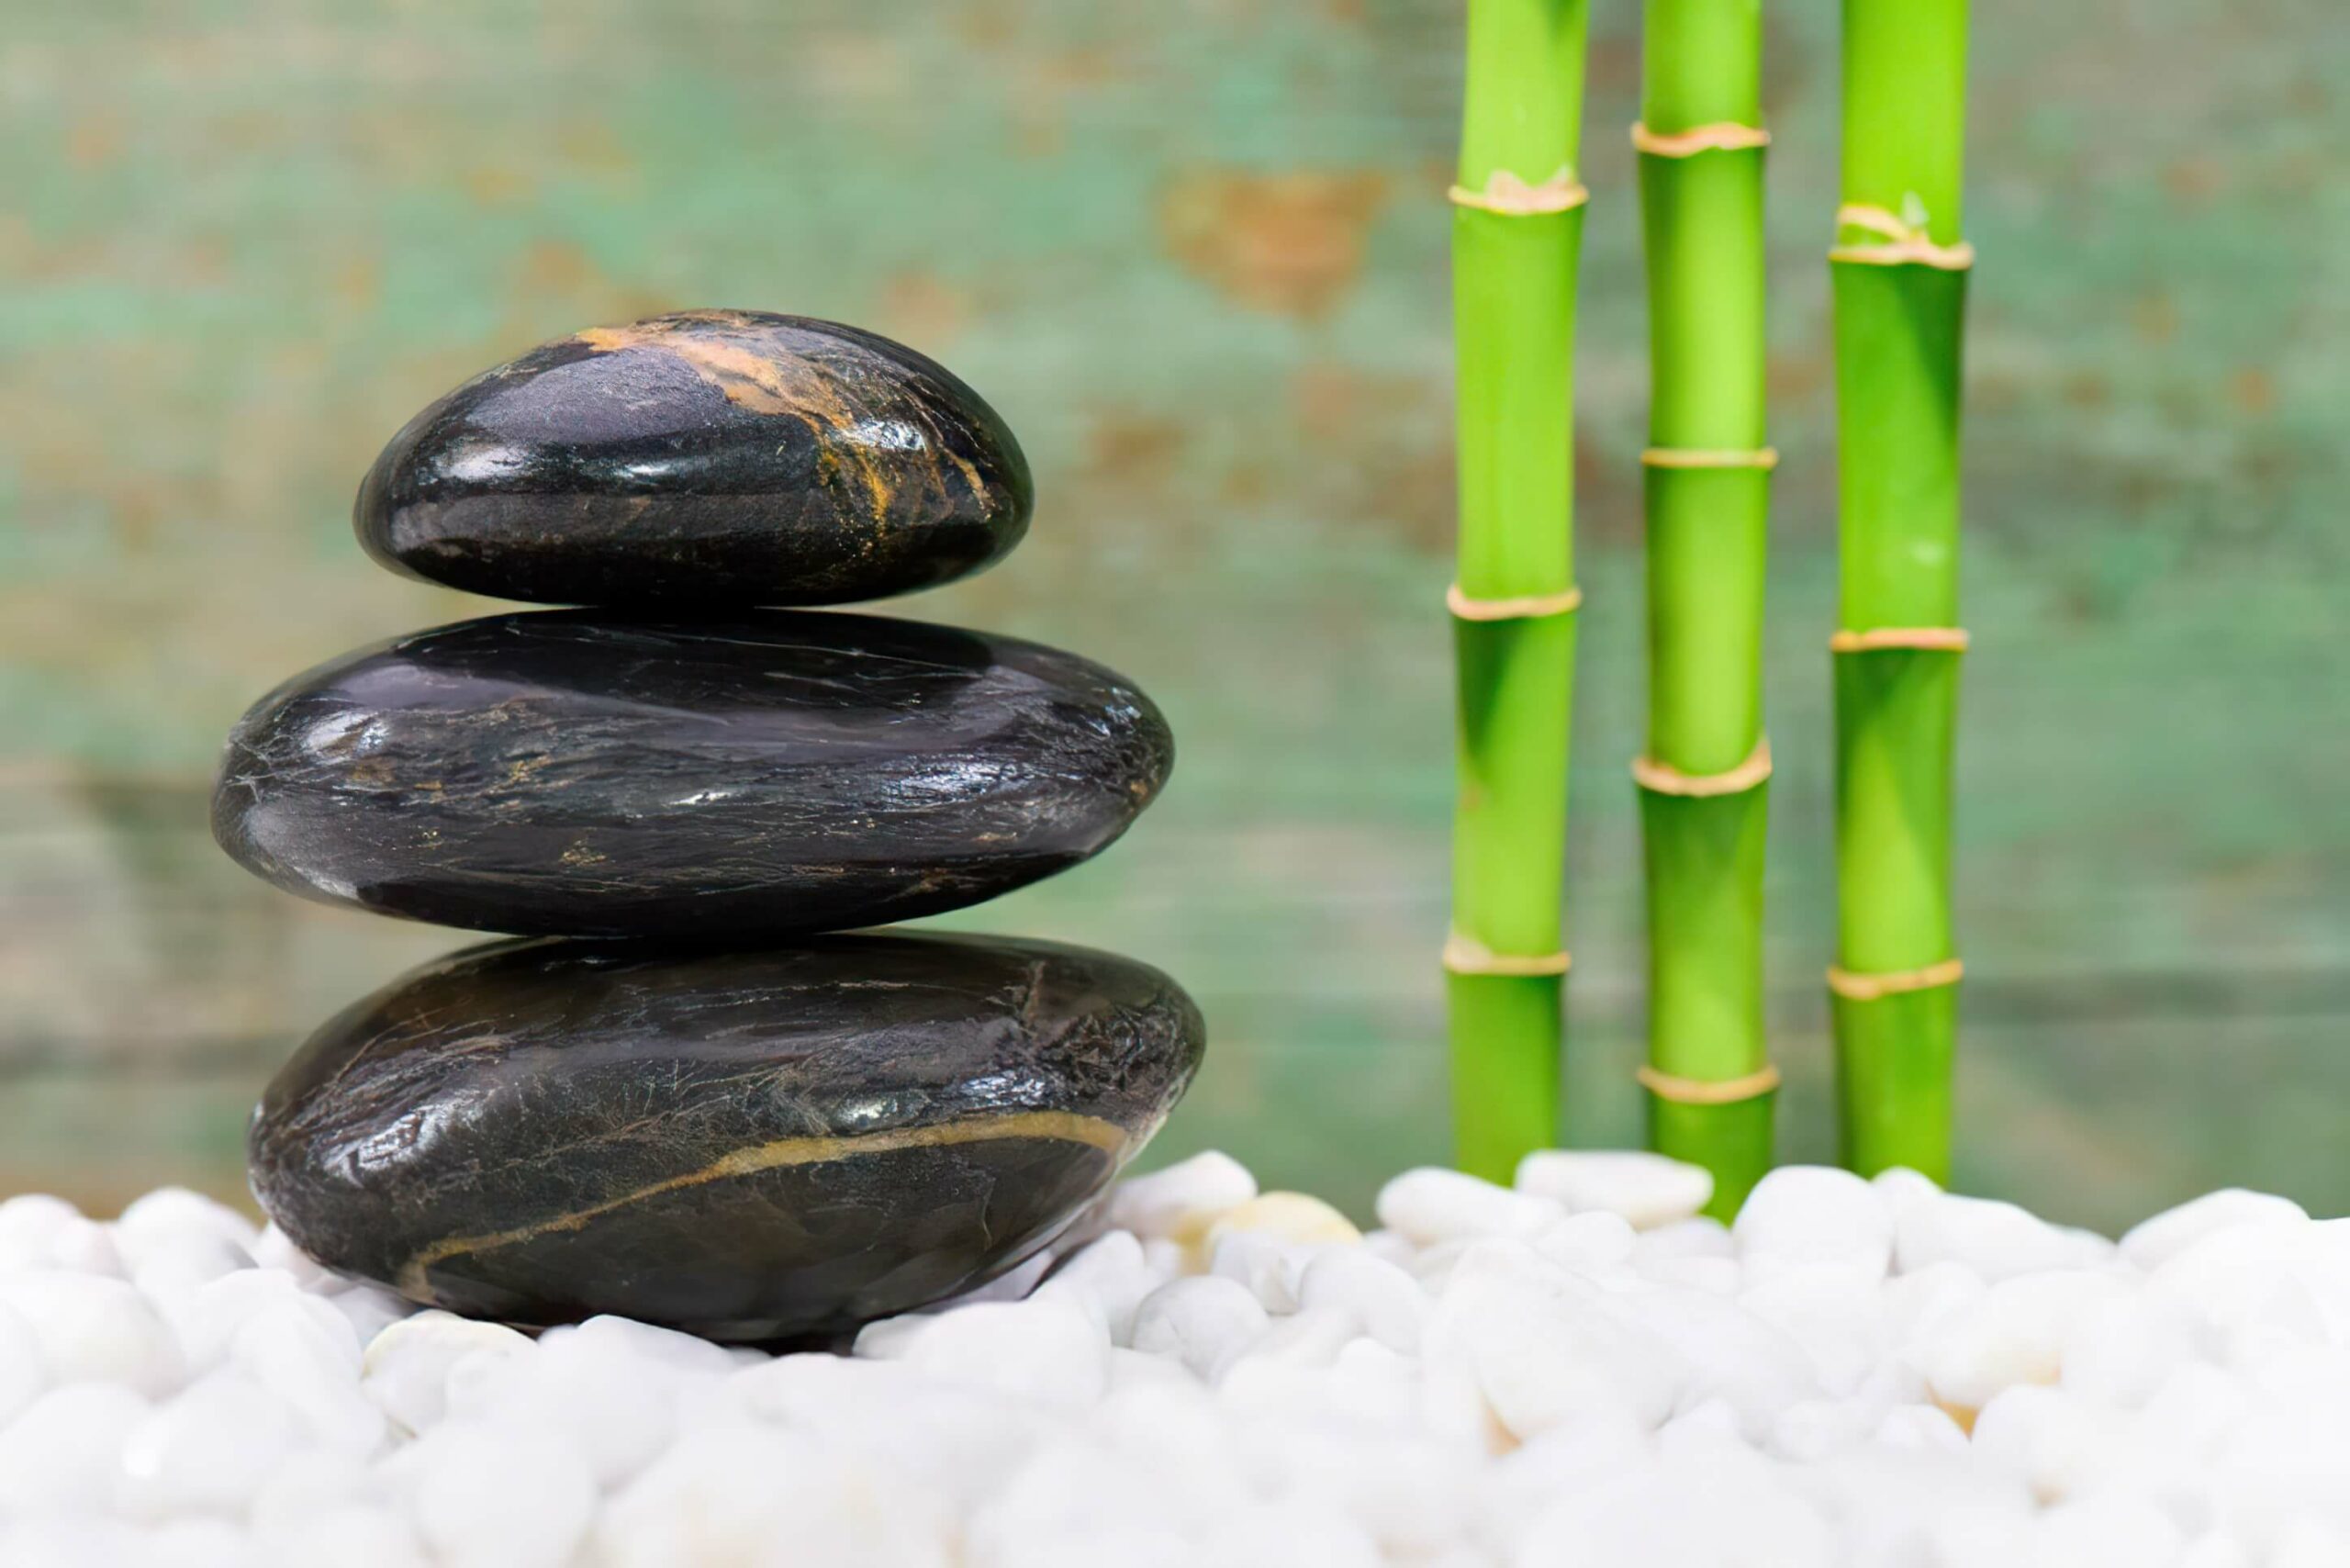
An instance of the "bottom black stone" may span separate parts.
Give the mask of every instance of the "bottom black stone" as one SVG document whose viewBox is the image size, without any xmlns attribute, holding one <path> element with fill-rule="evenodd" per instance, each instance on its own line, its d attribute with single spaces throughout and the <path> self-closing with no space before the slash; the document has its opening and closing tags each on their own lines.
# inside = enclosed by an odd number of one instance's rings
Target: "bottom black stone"
<svg viewBox="0 0 2350 1568">
<path fill-rule="evenodd" d="M 1105 954 L 1048 943 L 947 936 L 852 935 L 762 952 L 683 953 L 634 944 L 555 940 L 490 944 L 415 970 L 327 1023 L 269 1086 L 251 1130 L 253 1187 L 271 1216 L 312 1257 L 432 1305 L 533 1326 L 612 1312 L 726 1340 L 767 1340 L 834 1333 L 968 1289 L 1025 1258 L 1065 1226 L 1160 1125 L 1197 1068 L 1204 1030 L 1191 1000 L 1158 970 Z"/>
</svg>

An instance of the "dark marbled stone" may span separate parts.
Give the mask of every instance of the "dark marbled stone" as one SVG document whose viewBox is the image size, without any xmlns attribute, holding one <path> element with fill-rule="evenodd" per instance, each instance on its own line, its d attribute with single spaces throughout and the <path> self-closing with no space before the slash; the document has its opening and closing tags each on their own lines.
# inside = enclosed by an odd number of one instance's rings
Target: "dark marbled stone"
<svg viewBox="0 0 2350 1568">
<path fill-rule="evenodd" d="M 426 409 L 391 441 L 362 483 L 353 520 L 365 550 L 392 569 L 479 594 L 545 603 L 686 607 L 834 604 L 884 597 L 950 582 L 1000 560 L 1024 534 L 1034 497 L 1024 459 L 1010 431 L 976 392 L 926 357 L 881 337 L 834 323 L 755 312 L 700 310 L 586 332 L 542 346 L 460 386 Z"/>
<path fill-rule="evenodd" d="M 513 612 L 418 633 L 346 655 L 293 679 L 250 710 L 230 734 L 212 801 L 214 836 L 237 861 L 282 888 L 306 896 L 451 925 L 530 935 L 640 935 L 752 941 L 920 916 L 978 902 L 1081 861 L 1115 839 L 1158 792 L 1172 764 L 1172 740 L 1157 709 L 1123 678 L 1077 656 L 1006 637 L 846 613 L 767 611 L 706 623 L 625 620 L 593 611 Z"/>
<path fill-rule="evenodd" d="M 859 935 L 767 952 L 675 953 L 637 945 L 557 940 L 490 945 L 415 970 L 329 1022 L 274 1081 L 255 1115 L 249 1144 L 256 1194 L 295 1241 L 318 1260 L 458 1312 L 532 1325 L 614 1312 L 731 1340 L 834 1332 L 965 1289 L 1012 1265 L 1058 1233 L 1163 1121 L 1196 1070 L 1204 1028 L 1190 999 L 1157 969 L 1098 952 L 1035 941 Z"/>
</svg>

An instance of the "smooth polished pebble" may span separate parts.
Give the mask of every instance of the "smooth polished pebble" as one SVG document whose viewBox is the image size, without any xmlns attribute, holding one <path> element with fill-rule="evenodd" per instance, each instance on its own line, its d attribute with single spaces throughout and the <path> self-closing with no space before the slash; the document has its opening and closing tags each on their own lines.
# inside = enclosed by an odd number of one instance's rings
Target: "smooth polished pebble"
<svg viewBox="0 0 2350 1568">
<path fill-rule="evenodd" d="M 979 396 L 942 366 L 905 346 L 851 326 L 759 311 L 681 312 L 560 338 L 478 376 L 431 404 L 391 440 L 364 479 L 353 512 L 360 543 L 380 564 L 412 577 L 492 597 L 556 604 L 659 604 L 671 610 L 856 602 L 939 586 L 982 569 L 1009 553 L 1025 532 L 1034 498 L 1027 465 L 1009 429 Z"/>
<path fill-rule="evenodd" d="M 330 661 L 280 686 L 238 721 L 222 756 L 211 804 L 214 836 L 234 860 L 277 887 L 314 900 L 449 925 L 524 935 L 641 935 L 744 943 L 929 915 L 979 902 L 1077 865 L 1113 843 L 1156 797 L 1173 766 L 1172 736 L 1155 706 L 1125 678 L 1079 656 L 1008 637 L 858 615 L 775 611 L 710 622 L 631 620 L 597 612 L 517 612 L 410 633 Z"/>
</svg>

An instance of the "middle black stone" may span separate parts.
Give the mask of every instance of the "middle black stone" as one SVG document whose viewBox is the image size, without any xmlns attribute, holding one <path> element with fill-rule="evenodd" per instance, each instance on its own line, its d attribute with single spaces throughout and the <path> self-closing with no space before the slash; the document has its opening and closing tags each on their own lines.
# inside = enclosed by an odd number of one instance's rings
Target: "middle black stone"
<svg viewBox="0 0 2350 1568">
<path fill-rule="evenodd" d="M 259 702 L 232 731 L 212 802 L 214 836 L 246 868 L 297 894 L 445 924 L 516 934 L 645 935 L 745 942 L 912 918 L 977 903 L 1081 861 L 1113 841 L 1156 795 L 1172 766 L 1172 735 L 1151 701 L 1117 674 L 1074 655 L 1019 640 L 909 622 L 836 613 L 770 611 L 695 622 L 636 620 L 587 610 L 507 613 L 411 634 L 337 659 L 292 680 Z"/>
</svg>

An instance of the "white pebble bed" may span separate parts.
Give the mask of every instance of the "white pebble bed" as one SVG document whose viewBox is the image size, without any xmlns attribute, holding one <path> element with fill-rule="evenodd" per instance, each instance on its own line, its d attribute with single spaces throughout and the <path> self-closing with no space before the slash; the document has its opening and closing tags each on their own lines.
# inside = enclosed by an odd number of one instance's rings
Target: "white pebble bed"
<svg viewBox="0 0 2350 1568">
<path fill-rule="evenodd" d="M 765 1355 L 609 1317 L 536 1337 L 429 1311 L 326 1273 L 224 1206 L 167 1189 L 104 1224 L 42 1196 L 0 1204 L 0 1565 L 386 1568 L 1653 1568 L 1858 1564 L 1928 1568 L 2330 1568 L 2350 1562 L 2350 1221 L 2315 1222 L 2289 1200 L 2228 1190 L 2155 1216 L 2113 1242 L 1897 1172 L 1874 1182 L 1811 1167 L 1772 1174 L 1730 1228 L 1699 1217 L 1707 1177 L 1650 1155 L 1539 1153 L 1506 1189 L 1439 1169 L 1408 1171 L 1384 1188 L 1371 1236 L 1310 1196 L 1259 1191 L 1241 1165 L 1210 1154 L 1125 1184 L 1047 1275 L 1043 1259 L 964 1304 L 867 1327 L 852 1355 Z"/>
</svg>

